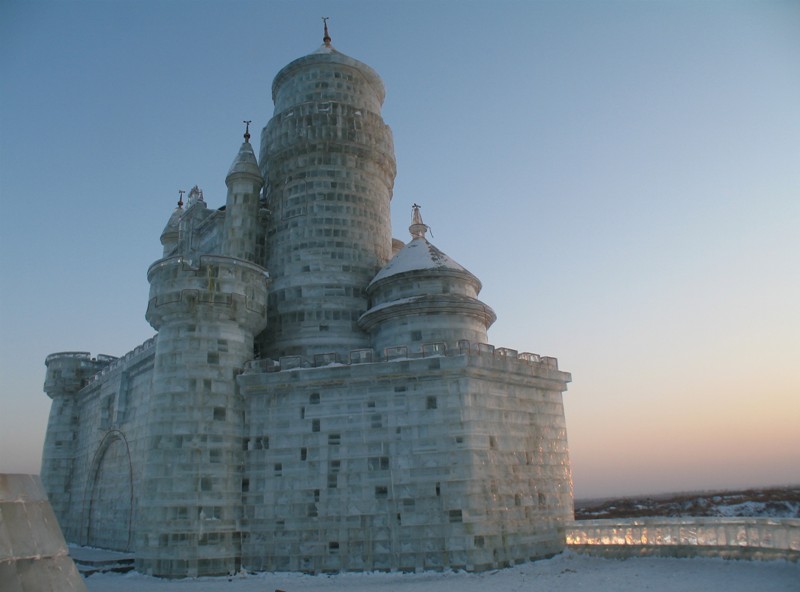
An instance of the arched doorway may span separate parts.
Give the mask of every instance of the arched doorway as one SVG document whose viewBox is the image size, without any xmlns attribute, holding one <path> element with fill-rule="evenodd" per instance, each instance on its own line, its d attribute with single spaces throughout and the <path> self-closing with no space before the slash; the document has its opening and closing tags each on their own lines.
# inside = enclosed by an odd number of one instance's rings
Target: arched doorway
<svg viewBox="0 0 800 592">
<path fill-rule="evenodd" d="M 85 531 L 85 544 L 94 547 L 123 551 L 131 551 L 131 532 L 133 505 L 132 469 L 128 444 L 123 433 L 118 430 L 113 430 L 105 435 L 98 448 L 93 460 L 86 491 L 89 497 L 84 501 Z"/>
</svg>

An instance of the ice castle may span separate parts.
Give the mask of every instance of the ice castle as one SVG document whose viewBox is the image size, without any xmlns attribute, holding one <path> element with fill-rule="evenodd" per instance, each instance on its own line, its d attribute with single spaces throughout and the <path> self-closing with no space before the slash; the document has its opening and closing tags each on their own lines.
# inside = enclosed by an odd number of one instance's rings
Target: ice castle
<svg viewBox="0 0 800 592">
<path fill-rule="evenodd" d="M 483 570 L 558 553 L 565 544 L 565 526 L 572 518 L 572 490 L 562 396 L 571 377 L 551 358 L 488 345 L 487 331 L 496 314 L 478 298 L 482 283 L 473 274 L 431 244 L 418 206 L 412 207 L 408 240 L 392 239 L 389 214 L 396 168 L 391 130 L 381 117 L 385 86 L 372 68 L 334 49 L 326 28 L 321 48 L 284 66 L 272 83 L 274 114 L 262 131 L 258 159 L 250 142 L 249 126 L 226 177 L 226 205 L 212 209 L 196 186 L 172 213 L 162 233 L 163 257 L 149 267 L 150 296 L 145 316 L 158 335 L 119 358 L 74 351 L 48 355 L 45 390 L 52 403 L 43 456 L 42 479 L 67 540 L 84 545 L 134 552 L 138 571 L 164 577 L 227 574 L 241 569 L 302 571 L 467 569 Z"/>
</svg>

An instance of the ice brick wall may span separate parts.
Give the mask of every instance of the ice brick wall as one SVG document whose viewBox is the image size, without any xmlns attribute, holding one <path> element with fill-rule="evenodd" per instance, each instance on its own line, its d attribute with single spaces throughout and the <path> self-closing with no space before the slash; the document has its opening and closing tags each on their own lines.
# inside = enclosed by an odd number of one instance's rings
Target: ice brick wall
<svg viewBox="0 0 800 592">
<path fill-rule="evenodd" d="M 513 358 L 472 355 L 464 383 L 463 422 L 466 427 L 472 472 L 466 483 L 464 517 L 476 523 L 472 533 L 472 563 L 481 569 L 518 562 L 559 552 L 563 549 L 566 525 L 573 519 L 571 479 L 563 404 L 561 391 L 565 389 L 563 374 L 556 370 L 540 368 L 541 375 L 535 379 L 517 371 L 526 365 Z"/>
<path fill-rule="evenodd" d="M 42 480 L 66 538 L 70 542 L 119 550 L 132 550 L 136 502 L 134 494 L 138 487 L 145 447 L 144 433 L 149 410 L 155 340 L 151 339 L 119 359 L 102 356 L 92 358 L 88 354 L 60 353 L 48 357 L 48 370 L 45 388 L 54 397 L 43 456 Z M 64 396 L 65 379 L 74 380 L 73 370 L 78 363 L 85 364 L 70 398 Z"/>
<path fill-rule="evenodd" d="M 50 497 L 53 510 L 65 526 L 66 517 L 70 515 L 73 496 L 76 448 L 79 435 L 81 414 L 77 394 L 86 384 L 90 378 L 108 364 L 110 360 L 93 358 L 88 352 L 62 352 L 49 355 L 45 362 L 47 368 L 44 386 L 45 391 L 52 401 L 43 451 L 41 474 L 44 488 Z"/>
<path fill-rule="evenodd" d="M 245 440 L 245 474 L 242 484 L 244 504 L 242 562 L 247 569 L 319 571 L 387 569 L 418 570 L 450 567 L 477 570 L 548 555 L 564 548 L 564 523 L 572 519 L 572 501 L 561 395 L 570 376 L 547 367 L 498 357 L 467 355 L 432 357 L 381 363 L 244 374 L 239 379 L 249 419 Z"/>
</svg>

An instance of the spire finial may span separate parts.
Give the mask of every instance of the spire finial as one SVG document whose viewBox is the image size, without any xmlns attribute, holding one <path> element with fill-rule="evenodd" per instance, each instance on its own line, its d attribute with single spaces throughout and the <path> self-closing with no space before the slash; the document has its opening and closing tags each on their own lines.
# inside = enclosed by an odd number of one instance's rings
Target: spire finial
<svg viewBox="0 0 800 592">
<path fill-rule="evenodd" d="M 249 143 L 250 137 L 251 137 L 249 131 L 249 124 L 253 121 L 251 120 L 244 120 L 242 121 L 246 124 L 246 128 L 244 136 L 245 141 Z"/>
<path fill-rule="evenodd" d="M 179 199 L 177 204 L 179 209 L 183 207 L 183 194 L 187 192 L 184 190 L 179 190 Z"/>
<path fill-rule="evenodd" d="M 425 238 L 425 234 L 429 227 L 423 223 L 420 212 L 421 206 L 415 203 L 411 206 L 413 211 L 412 218 L 412 223 L 408 230 L 411 233 L 412 239 L 421 238 Z"/>
<path fill-rule="evenodd" d="M 324 25 L 324 34 L 323 41 L 326 47 L 330 47 L 331 42 L 331 38 L 329 34 L 327 21 L 331 18 L 329 17 L 322 17 Z"/>
</svg>

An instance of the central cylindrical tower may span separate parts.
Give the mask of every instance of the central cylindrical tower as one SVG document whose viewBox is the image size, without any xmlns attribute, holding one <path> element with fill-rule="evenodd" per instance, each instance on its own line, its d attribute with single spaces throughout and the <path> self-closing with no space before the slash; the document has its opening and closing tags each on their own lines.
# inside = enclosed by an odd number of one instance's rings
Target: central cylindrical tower
<svg viewBox="0 0 800 592">
<path fill-rule="evenodd" d="M 291 62 L 277 74 L 272 87 L 275 114 L 262 131 L 260 162 L 270 214 L 266 265 L 272 279 L 267 328 L 260 341 L 262 355 L 273 358 L 299 354 L 310 359 L 316 354 L 335 352 L 343 355 L 352 349 L 369 347 L 369 336 L 357 326 L 357 320 L 367 309 L 366 285 L 391 256 L 390 204 L 396 170 L 392 136 L 380 113 L 385 91 L 380 78 L 370 67 L 335 50 L 326 35 L 325 44 L 316 52 Z"/>
</svg>

